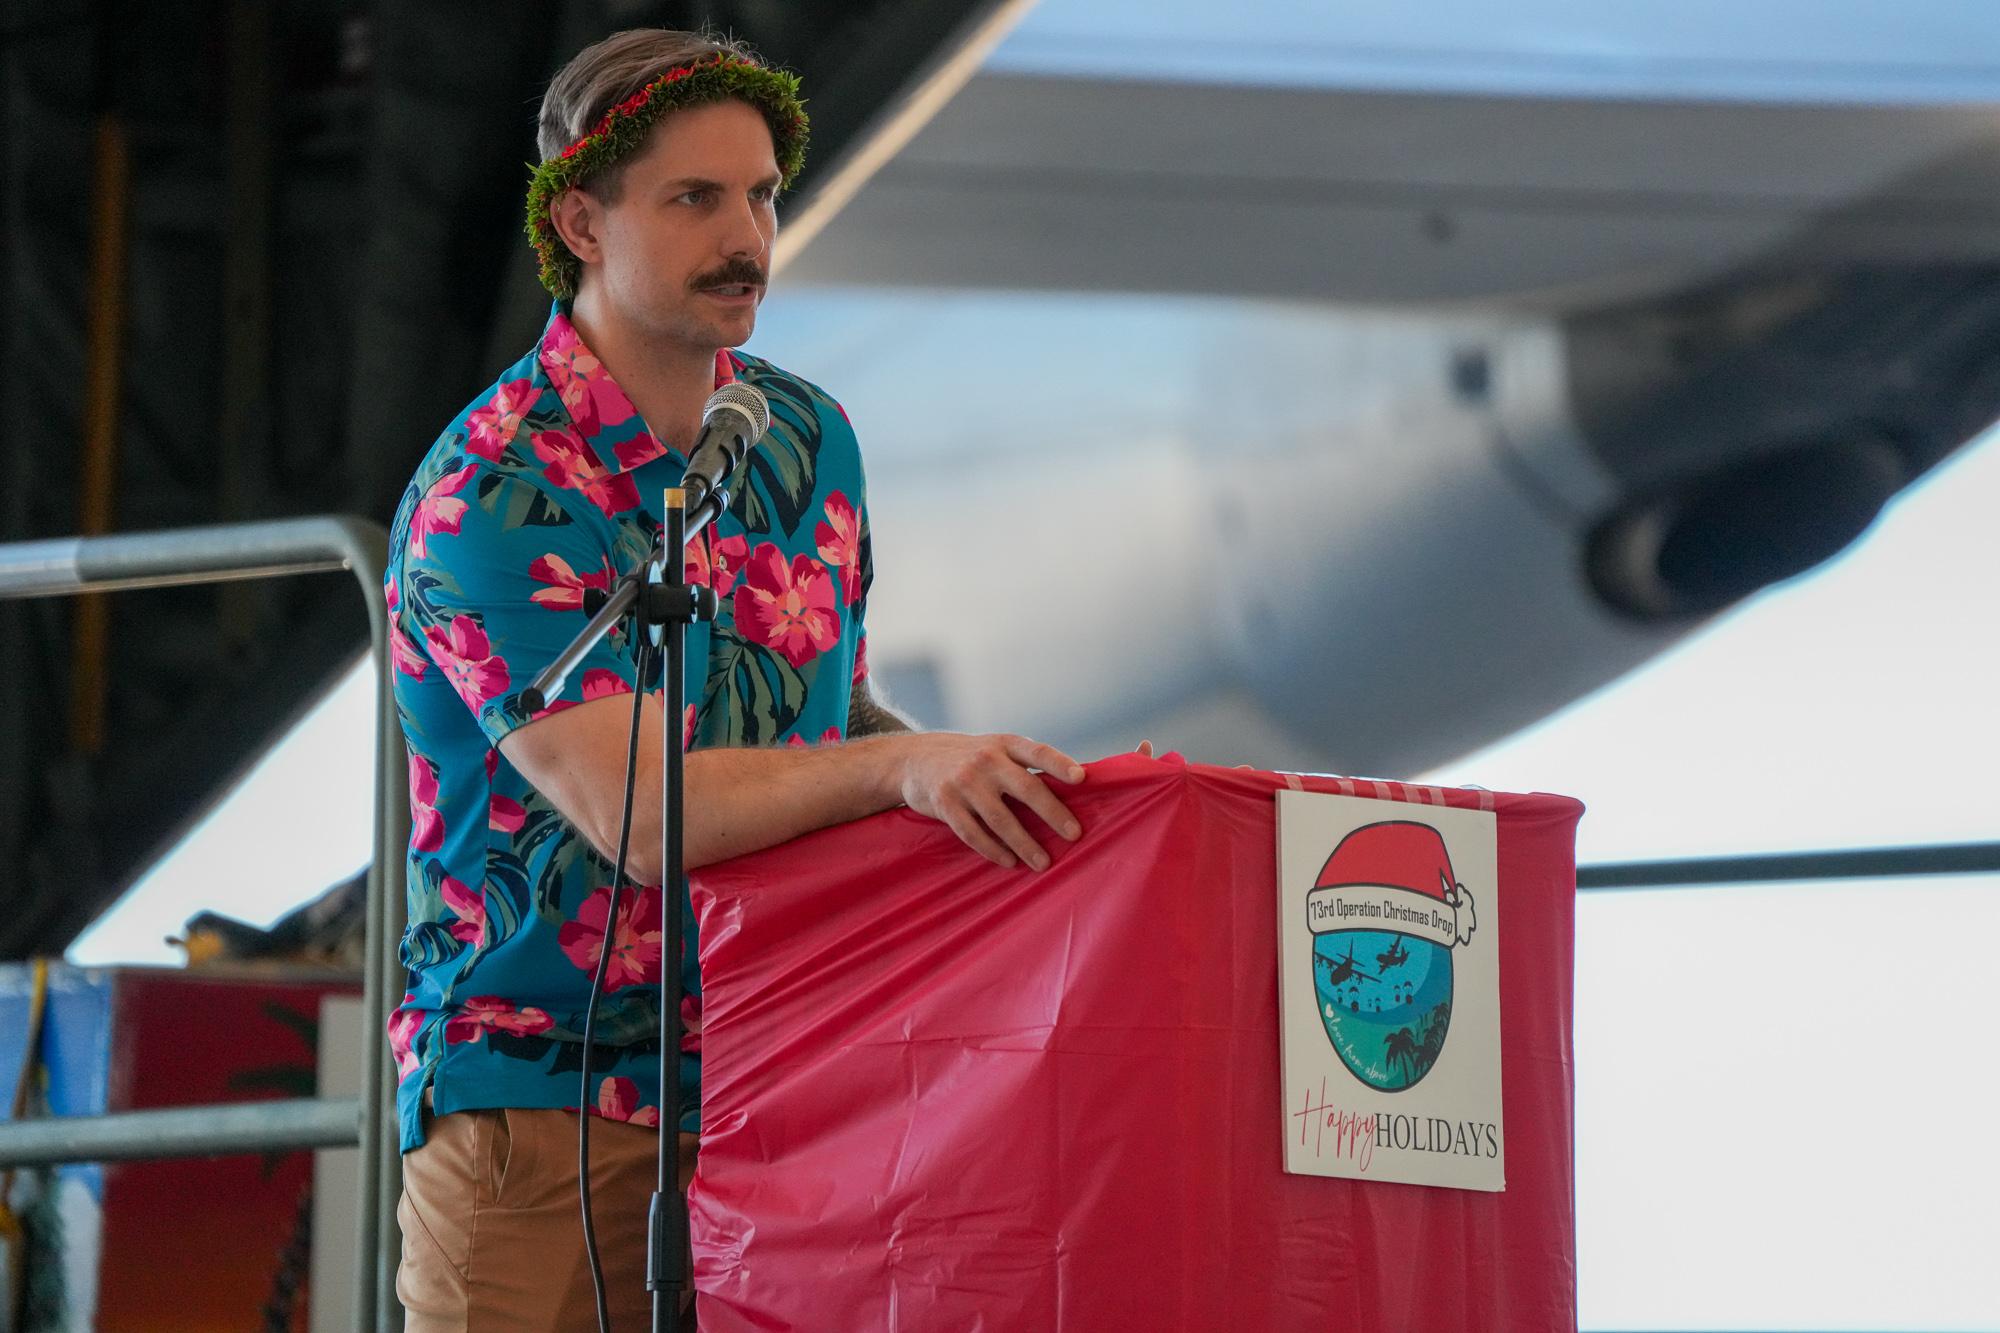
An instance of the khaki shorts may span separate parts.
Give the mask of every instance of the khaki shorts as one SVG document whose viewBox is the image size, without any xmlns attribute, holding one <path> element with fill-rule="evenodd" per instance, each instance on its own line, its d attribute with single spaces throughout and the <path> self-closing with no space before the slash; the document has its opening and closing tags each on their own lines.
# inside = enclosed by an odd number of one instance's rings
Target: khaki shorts
<svg viewBox="0 0 2000 1333">
<path fill-rule="evenodd" d="M 453 1113 L 430 1122 L 425 1145 L 403 1156 L 404 1189 L 397 1208 L 403 1237 L 397 1288 L 409 1332 L 524 1330 L 594 1333 L 597 1328 L 592 1280 L 583 1247 L 577 1185 L 577 1120 L 574 1111 L 505 1109 Z M 645 1287 L 646 1216 L 656 1177 L 657 1130 L 598 1118 L 590 1133 L 593 1218 L 613 1328 L 640 1333 L 651 1325 L 651 1298 Z M 682 1133 L 679 1148 L 681 1186 L 684 1190 L 694 1170 L 696 1135 Z M 682 1328 L 693 1329 L 693 1319 L 683 1315 Z"/>
</svg>

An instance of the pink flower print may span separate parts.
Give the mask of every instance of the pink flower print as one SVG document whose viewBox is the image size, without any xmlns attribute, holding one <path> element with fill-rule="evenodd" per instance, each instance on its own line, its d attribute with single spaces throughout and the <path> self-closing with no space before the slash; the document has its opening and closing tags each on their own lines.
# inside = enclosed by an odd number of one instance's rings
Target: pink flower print
<svg viewBox="0 0 2000 1333">
<path fill-rule="evenodd" d="M 393 1012 L 388 1020 L 387 1031 L 396 1066 L 399 1082 L 419 1067 L 420 1061 L 413 1049 L 415 1038 L 424 1021 L 424 1013 L 403 1006 Z M 405 994 L 402 1004 L 407 1007 L 414 999 L 414 994 Z"/>
<path fill-rule="evenodd" d="M 819 557 L 829 566 L 840 569 L 840 584 L 847 606 L 853 607 L 861 591 L 861 574 L 859 556 L 859 519 L 853 506 L 843 493 L 835 491 L 825 505 L 826 520 L 816 524 L 815 535 Z"/>
<path fill-rule="evenodd" d="M 457 918 L 449 927 L 451 935 L 460 942 L 478 946 L 484 939 L 486 916 L 484 896 L 448 874 L 443 878 L 439 891 L 444 904 Z"/>
<path fill-rule="evenodd" d="M 691 543 L 685 549 L 684 582 L 693 586 L 712 586 L 718 598 L 729 595 L 748 556 L 749 550 L 747 538 L 740 535 L 712 543 L 706 536 Z"/>
<path fill-rule="evenodd" d="M 624 422 L 636 413 L 629 399 L 592 352 L 581 341 L 568 319 L 553 320 L 542 358 L 563 403 L 577 429 L 588 437 L 603 429 Z"/>
<path fill-rule="evenodd" d="M 630 688 L 624 678 L 614 671 L 606 668 L 591 668 L 585 672 L 581 688 L 582 700 L 587 701 L 629 693 Z"/>
<path fill-rule="evenodd" d="M 844 738 L 838 727 L 828 727 L 813 745 L 823 746 L 842 742 Z M 796 748 L 808 748 L 809 744 L 802 735 L 795 733 L 787 739 L 787 745 Z"/>
<path fill-rule="evenodd" d="M 411 849 L 418 852 L 435 852 L 441 848 L 445 831 L 444 821 L 435 807 L 439 786 L 435 769 L 427 760 L 406 748 L 412 822 Z"/>
<path fill-rule="evenodd" d="M 736 380 L 744 364 L 727 348 L 718 350 L 715 360 L 713 387 L 719 388 Z"/>
<path fill-rule="evenodd" d="M 606 1077 L 600 1085 L 595 1111 L 601 1118 L 656 1128 L 659 1123 L 659 1108 L 639 1106 L 639 1089 L 635 1081 L 622 1077 Z"/>
<path fill-rule="evenodd" d="M 456 497 L 476 470 L 477 464 L 469 464 L 436 481 L 417 505 L 411 521 L 409 544 L 411 552 L 420 558 L 428 557 L 428 538 L 438 533 L 457 534 L 468 503 Z"/>
<path fill-rule="evenodd" d="M 528 570 L 533 578 L 552 586 L 536 590 L 530 597 L 533 602 L 549 609 L 571 611 L 583 609 L 585 591 L 591 589 L 608 592 L 613 574 L 608 559 L 601 570 L 581 575 L 577 574 L 565 559 L 556 553 L 548 553 L 533 562 Z"/>
<path fill-rule="evenodd" d="M 465 447 L 467 452 L 489 461 L 497 461 L 519 430 L 525 416 L 538 395 L 529 378 L 502 383 L 491 399 L 468 415 L 466 425 L 468 434 Z"/>
<path fill-rule="evenodd" d="M 774 648 L 796 668 L 834 645 L 839 639 L 839 622 L 833 585 L 824 566 L 802 552 L 787 566 L 783 552 L 774 544 L 766 543 L 758 547 L 746 564 L 743 583 L 735 589 L 734 613 L 737 630 L 752 641 Z"/>
<path fill-rule="evenodd" d="M 459 1013 L 452 1016 L 445 1025 L 446 1043 L 456 1044 L 481 1040 L 487 1033 L 495 1031 L 516 1035 L 531 1035 L 547 1031 L 555 1025 L 546 1011 L 532 1007 L 516 1007 L 501 996 L 468 997 L 462 1004 Z"/>
<path fill-rule="evenodd" d="M 857 642 L 853 671 L 851 682 L 853 687 L 858 688 L 867 677 L 867 663 L 866 658 L 867 642 L 865 631 Z"/>
<path fill-rule="evenodd" d="M 702 1011 L 699 997 L 684 992 L 681 1000 L 682 1032 L 680 1048 L 684 1053 L 700 1053 L 702 1043 Z"/>
<path fill-rule="evenodd" d="M 630 470 L 664 455 L 668 451 L 666 445 L 660 441 L 649 431 L 642 431 L 638 435 L 614 445 L 614 454 L 621 470 Z"/>
<path fill-rule="evenodd" d="M 661 974 L 661 890 L 650 887 L 622 895 L 616 922 L 606 931 L 612 890 L 608 887 L 595 891 L 579 909 L 575 918 L 562 924 L 557 942 L 574 965 L 587 974 L 594 974 L 608 934 L 611 939 L 609 961 L 606 968 L 605 990 L 612 991 L 631 984 L 658 984 Z"/>
<path fill-rule="evenodd" d="M 489 747 L 486 752 L 484 763 L 485 776 L 490 784 L 496 775 L 499 757 L 498 749 Z"/>
<path fill-rule="evenodd" d="M 526 815 L 525 807 L 515 800 L 495 793 L 489 799 L 489 829 L 509 833 L 518 832 L 525 823 Z"/>
<path fill-rule="evenodd" d="M 416 680 L 422 680 L 426 673 L 429 663 L 400 627 L 391 627 L 389 636 L 392 660 L 398 671 Z"/>
<path fill-rule="evenodd" d="M 692 748 L 696 730 L 697 718 L 696 705 L 688 704 L 684 706 L 683 721 L 683 735 L 682 740 L 684 753 Z"/>
<path fill-rule="evenodd" d="M 617 672 L 603 668 L 591 668 L 585 672 L 580 689 L 580 698 L 565 696 L 550 701 L 544 709 L 533 715 L 537 718 L 545 717 L 596 699 L 629 693 L 629 686 Z"/>
<path fill-rule="evenodd" d="M 397 577 L 392 572 L 385 580 L 385 603 L 388 613 L 393 617 L 400 605 L 400 597 Z"/>
<path fill-rule="evenodd" d="M 487 636 L 472 616 L 463 614 L 451 619 L 448 633 L 435 626 L 426 627 L 426 639 L 433 658 L 443 669 L 448 679 L 467 706 L 475 712 L 508 687 L 511 677 L 504 660 L 493 654 Z"/>
<path fill-rule="evenodd" d="M 545 464 L 544 475 L 554 484 L 581 492 L 610 517 L 637 507 L 639 502 L 636 486 L 629 475 L 607 471 L 577 434 L 568 430 L 538 431 L 533 438 L 534 453 Z"/>
</svg>

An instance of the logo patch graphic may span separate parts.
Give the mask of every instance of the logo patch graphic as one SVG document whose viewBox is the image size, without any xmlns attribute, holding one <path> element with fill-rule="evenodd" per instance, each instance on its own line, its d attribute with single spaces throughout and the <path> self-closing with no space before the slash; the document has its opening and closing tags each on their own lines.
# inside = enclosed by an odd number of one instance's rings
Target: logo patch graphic
<svg viewBox="0 0 2000 1333">
<path fill-rule="evenodd" d="M 1505 1189 L 1498 945 L 1505 926 L 1498 856 L 1498 816 L 1481 797 L 1454 793 L 1447 803 L 1433 789 L 1406 789 L 1419 799 L 1288 789 L 1277 791 L 1277 958 L 1284 1170 L 1296 1174 L 1488 1191 Z M 1382 792 L 1388 784 L 1329 778 Z"/>
<path fill-rule="evenodd" d="M 1393 820 L 1363 825 L 1344 837 L 1326 861 L 1307 900 L 1314 998 L 1327 1037 L 1345 1069 L 1369 1089 L 1395 1093 L 1417 1086 L 1437 1062 L 1449 1034 L 1454 996 L 1453 950 L 1470 944 L 1478 926 L 1473 895 L 1454 875 L 1444 840 L 1433 826 L 1413 821 Z"/>
</svg>

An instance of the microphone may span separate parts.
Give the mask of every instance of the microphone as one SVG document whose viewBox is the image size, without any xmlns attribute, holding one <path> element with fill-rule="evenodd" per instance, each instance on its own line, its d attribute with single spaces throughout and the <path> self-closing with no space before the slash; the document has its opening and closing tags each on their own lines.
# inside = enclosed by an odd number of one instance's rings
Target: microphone
<svg viewBox="0 0 2000 1333">
<path fill-rule="evenodd" d="M 734 381 L 716 390 L 704 406 L 702 427 L 692 448 L 682 486 L 687 492 L 687 508 L 691 513 L 699 510 L 705 500 L 720 489 L 769 426 L 769 404 L 764 394 L 750 385 Z"/>
</svg>

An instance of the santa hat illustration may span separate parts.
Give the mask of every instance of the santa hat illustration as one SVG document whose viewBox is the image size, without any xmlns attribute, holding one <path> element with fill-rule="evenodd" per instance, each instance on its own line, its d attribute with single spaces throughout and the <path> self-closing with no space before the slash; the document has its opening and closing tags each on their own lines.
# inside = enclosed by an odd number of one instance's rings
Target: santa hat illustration
<svg viewBox="0 0 2000 1333">
<path fill-rule="evenodd" d="M 1472 895 L 1455 877 L 1443 838 L 1433 826 L 1412 821 L 1383 821 L 1353 830 L 1337 845 L 1321 871 L 1314 888 L 1378 887 L 1413 893 L 1442 902 L 1455 910 L 1457 943 L 1468 944 L 1476 927 L 1476 913 Z"/>
</svg>

